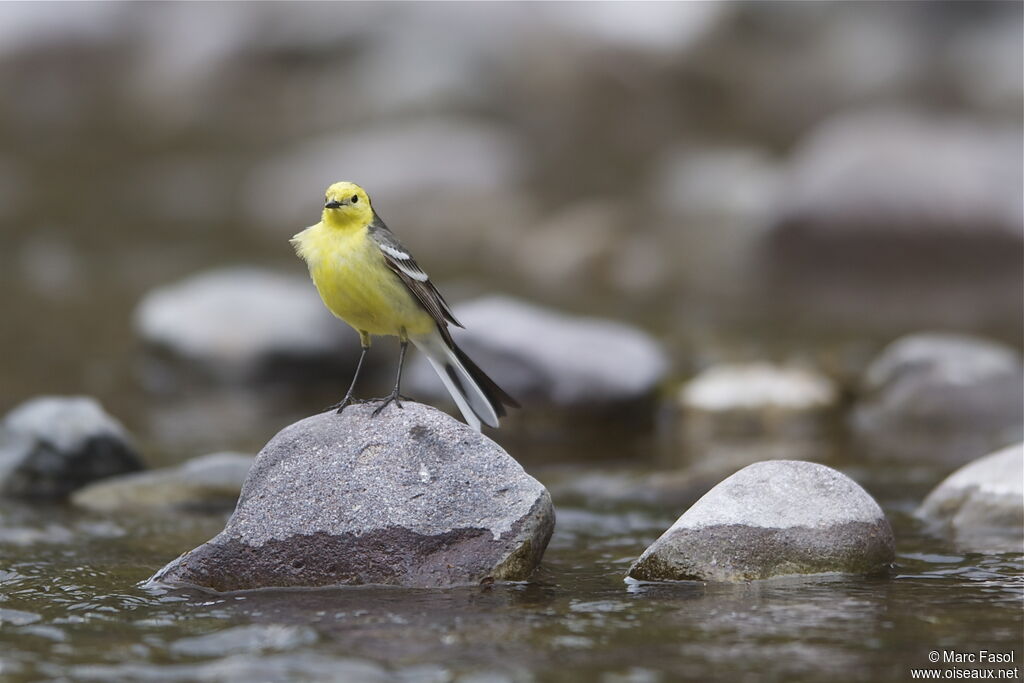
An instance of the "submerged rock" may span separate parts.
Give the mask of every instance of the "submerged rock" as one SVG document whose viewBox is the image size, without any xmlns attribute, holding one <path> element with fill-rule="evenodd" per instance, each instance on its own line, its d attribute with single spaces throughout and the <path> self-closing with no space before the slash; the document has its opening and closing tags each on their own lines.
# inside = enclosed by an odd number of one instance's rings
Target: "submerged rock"
<svg viewBox="0 0 1024 683">
<path fill-rule="evenodd" d="M 91 484 L 74 493 L 71 500 L 75 505 L 98 510 L 124 510 L 154 508 L 168 508 L 198 510 L 231 509 L 236 502 L 245 479 L 254 461 L 253 456 L 231 453 L 216 453 L 191 459 L 178 467 L 165 468 L 119 476 Z"/>
<path fill-rule="evenodd" d="M 145 296 L 135 311 L 135 329 L 161 360 L 171 361 L 167 372 L 149 372 L 146 379 L 153 389 L 162 389 L 179 381 L 182 369 L 227 383 L 244 382 L 294 374 L 313 375 L 348 372 L 358 350 L 358 335 L 327 312 L 307 278 L 253 268 L 224 268 L 194 275 L 179 282 L 156 289 Z"/>
<path fill-rule="evenodd" d="M 22 497 L 59 498 L 90 482 L 115 475 L 142 469 L 143 465 L 124 427 L 104 410 L 96 400 L 88 397 L 39 397 L 23 403 L 8 413 L 0 427 L 0 493 Z"/>
<path fill-rule="evenodd" d="M 1017 444 L 974 461 L 960 468 L 942 482 L 930 493 L 916 512 L 917 516 L 941 526 L 950 533 L 958 546 L 970 551 L 1024 552 L 1024 444 Z"/>
<path fill-rule="evenodd" d="M 868 574 L 885 571 L 894 558 L 894 541 L 890 525 L 875 500 L 850 478 L 824 465 L 799 461 L 771 461 L 750 465 L 720 483 L 685 512 L 676 523 L 647 549 L 629 570 L 629 578 L 648 581 L 687 580 L 738 582 L 795 574 L 840 573 Z"/>
<path fill-rule="evenodd" d="M 171 584 L 192 584 L 223 591 L 274 586 L 310 586 L 370 584 L 434 587 L 477 583 L 485 579 L 525 580 L 539 563 L 554 526 L 554 512 L 547 490 L 491 440 L 439 411 L 407 401 L 402 409 L 392 405 L 375 417 L 371 415 L 379 403 L 351 406 L 340 416 L 331 411 L 302 420 L 282 430 L 262 449 L 245 483 L 236 510 L 220 535 L 166 565 L 153 580 Z"/>
<path fill-rule="evenodd" d="M 979 338 L 956 334 L 920 333 L 901 338 L 889 345 L 869 367 L 862 383 L 863 394 L 852 416 L 852 425 L 858 436 L 888 454 L 935 457 L 944 456 L 958 460 L 996 445 L 1020 438 L 1024 421 L 1024 366 L 1019 353 L 1007 346 Z"/>
<path fill-rule="evenodd" d="M 683 387 L 678 397 L 684 414 L 684 429 L 689 436 L 753 436 L 764 435 L 797 436 L 820 431 L 823 418 L 837 406 L 838 392 L 830 379 L 811 370 L 778 366 L 763 362 L 757 363 L 713 366 L 703 371 Z"/>
<path fill-rule="evenodd" d="M 668 362 L 665 353 L 651 337 L 637 328 L 609 320 L 571 316 L 507 297 L 493 296 L 483 298 L 455 307 L 455 314 L 467 329 L 453 329 L 453 336 L 461 347 L 501 386 L 522 404 L 554 406 L 564 408 L 621 404 L 649 397 L 667 372 Z M 409 373 L 409 386 L 413 391 L 436 397 L 447 396 L 442 384 L 424 358 L 417 358 Z"/>
</svg>

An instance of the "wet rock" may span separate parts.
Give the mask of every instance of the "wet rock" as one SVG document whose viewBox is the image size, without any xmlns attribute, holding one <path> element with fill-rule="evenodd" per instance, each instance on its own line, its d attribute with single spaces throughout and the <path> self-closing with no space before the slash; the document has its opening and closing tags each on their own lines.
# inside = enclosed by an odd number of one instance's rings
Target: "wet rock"
<svg viewBox="0 0 1024 683">
<path fill-rule="evenodd" d="M 75 505 L 97 510 L 161 509 L 166 508 L 193 510 L 230 510 L 236 503 L 244 481 L 254 461 L 253 456 L 231 453 L 215 453 L 190 460 L 178 467 L 159 469 L 110 478 L 84 487 L 71 496 Z"/>
<path fill-rule="evenodd" d="M 88 397 L 39 397 L 23 403 L 8 413 L 0 427 L 0 492 L 12 496 L 40 498 L 59 498 L 92 481 L 142 469 L 143 465 L 124 427 L 115 419 L 105 412 L 97 401 Z"/>
<path fill-rule="evenodd" d="M 965 465 L 948 477 L 932 491 L 917 510 L 916 515 L 939 526 L 951 534 L 958 546 L 970 551 L 1022 552 L 1024 548 L 1024 444 L 1016 444 Z"/>
<path fill-rule="evenodd" d="M 738 582 L 795 574 L 840 573 L 867 574 L 885 571 L 894 558 L 894 541 L 890 525 L 874 499 L 848 477 L 826 466 L 802 461 L 772 461 L 749 465 L 716 486 L 683 514 L 670 529 L 654 542 L 629 569 L 629 578 L 648 581 L 687 580 Z"/>
<path fill-rule="evenodd" d="M 305 586 L 373 584 L 431 587 L 478 583 L 484 579 L 525 580 L 538 564 L 552 532 L 555 517 L 548 492 L 497 445 L 465 425 L 427 406 L 405 401 L 403 410 L 391 405 L 376 418 L 371 415 L 379 403 L 351 406 L 340 416 L 330 412 L 308 418 L 285 428 L 264 447 L 247 479 L 235 511 L 222 534 L 173 561 L 154 576 L 155 581 L 172 584 L 193 584 L 223 591 L 270 586 Z"/>
<path fill-rule="evenodd" d="M 1019 335 L 1024 307 L 1020 284 L 1024 276 L 1024 264 L 1019 257 L 1024 241 L 1024 218 L 1019 197 L 1023 180 L 1018 151 L 1022 143 L 1019 131 L 994 128 L 969 120 L 930 118 L 911 113 L 875 111 L 844 115 L 822 123 L 794 153 L 789 181 L 783 190 L 778 214 L 767 234 L 762 258 L 771 286 L 767 291 L 777 303 L 833 320 L 886 328 L 929 325 L 999 329 Z"/>
<path fill-rule="evenodd" d="M 779 366 L 761 362 L 757 363 L 712 366 L 701 372 L 681 389 L 678 400 L 683 411 L 684 429 L 687 435 L 695 439 L 722 436 L 753 436 L 757 435 L 800 436 L 821 432 L 824 418 L 837 406 L 838 393 L 832 382 L 825 376 L 804 368 Z"/>
<path fill-rule="evenodd" d="M 856 434 L 887 455 L 960 460 L 1021 436 L 1024 419 L 1024 366 L 1018 353 L 1010 347 L 983 339 L 962 335 L 935 333 L 920 333 L 901 338 L 890 344 L 870 365 L 863 379 L 862 396 L 851 418 Z"/>
<path fill-rule="evenodd" d="M 136 331 L 151 347 L 154 361 L 145 377 L 151 389 L 159 390 L 174 386 L 186 375 L 196 375 L 228 383 L 246 382 L 280 377 L 337 375 L 351 371 L 358 349 L 358 336 L 326 310 L 308 279 L 300 275 L 290 276 L 254 268 L 225 268 L 191 276 L 182 281 L 156 289 L 145 296 L 136 309 L 134 319 Z"/>
<path fill-rule="evenodd" d="M 565 408 L 621 404 L 649 397 L 667 372 L 668 361 L 664 352 L 649 335 L 629 325 L 602 319 L 571 316 L 507 297 L 490 296 L 454 307 L 456 316 L 467 328 L 452 330 L 456 341 L 493 379 L 523 405 L 541 405 Z M 408 387 L 413 391 L 440 398 L 447 396 L 441 383 L 424 359 L 417 358 L 408 375 Z"/>
</svg>

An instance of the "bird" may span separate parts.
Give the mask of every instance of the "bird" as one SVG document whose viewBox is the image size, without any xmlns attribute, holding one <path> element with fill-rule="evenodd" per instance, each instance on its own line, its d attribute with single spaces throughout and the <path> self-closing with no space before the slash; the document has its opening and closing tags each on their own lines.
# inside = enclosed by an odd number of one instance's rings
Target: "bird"
<svg viewBox="0 0 1024 683">
<path fill-rule="evenodd" d="M 371 413 L 375 417 L 392 402 L 401 409 L 400 387 L 405 356 L 410 341 L 423 353 L 453 398 L 468 425 L 480 432 L 482 423 L 492 427 L 499 427 L 499 418 L 506 415 L 505 407 L 519 407 L 518 403 L 481 370 L 454 342 L 448 325 L 464 327 L 456 318 L 447 302 L 412 256 L 377 214 L 366 191 L 354 182 L 340 181 L 326 189 L 320 222 L 297 233 L 290 240 L 298 256 L 306 262 L 312 280 L 328 310 L 357 331 L 360 339 L 361 352 L 351 384 L 343 399 L 325 410 L 341 414 L 348 405 L 378 400 L 382 403 Z M 353 393 L 373 336 L 397 336 L 400 343 L 398 370 L 392 393 L 381 399 L 355 399 Z"/>
</svg>

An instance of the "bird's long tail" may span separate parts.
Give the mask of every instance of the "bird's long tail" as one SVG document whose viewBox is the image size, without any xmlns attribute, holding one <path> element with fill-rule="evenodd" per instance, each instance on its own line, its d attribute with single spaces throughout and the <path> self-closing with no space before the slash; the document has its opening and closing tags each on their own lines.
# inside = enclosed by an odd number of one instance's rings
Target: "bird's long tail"
<svg viewBox="0 0 1024 683">
<path fill-rule="evenodd" d="M 492 380 L 460 349 L 453 343 L 449 344 L 437 330 L 433 334 L 410 338 L 426 357 L 443 382 L 469 425 L 479 431 L 482 423 L 495 427 L 499 427 L 499 417 L 506 415 L 505 406 L 518 407 L 517 403 Z"/>
</svg>

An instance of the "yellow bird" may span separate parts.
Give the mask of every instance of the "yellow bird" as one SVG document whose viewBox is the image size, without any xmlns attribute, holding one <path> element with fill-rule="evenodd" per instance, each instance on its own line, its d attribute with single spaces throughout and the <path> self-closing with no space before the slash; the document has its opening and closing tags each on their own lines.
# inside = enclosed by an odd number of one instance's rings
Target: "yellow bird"
<svg viewBox="0 0 1024 683">
<path fill-rule="evenodd" d="M 410 340 L 423 352 L 455 401 L 468 424 L 480 431 L 481 422 L 496 428 L 507 406 L 518 407 L 517 403 L 492 380 L 456 346 L 448 329 L 449 323 L 462 327 L 440 293 L 405 248 L 377 215 L 366 192 L 352 182 L 338 182 L 327 188 L 321 221 L 295 235 L 291 241 L 298 255 L 307 263 L 312 280 L 327 308 L 359 333 L 362 351 L 350 386 L 342 401 L 329 408 L 341 413 L 347 405 L 363 401 L 353 398 L 354 388 L 373 335 L 393 335 L 400 339 L 399 368 L 393 391 L 372 414 L 377 415 L 392 401 L 401 408 L 399 389 L 406 350 Z"/>
</svg>

